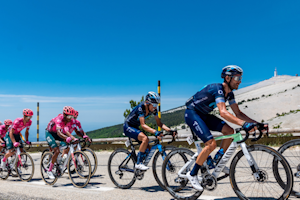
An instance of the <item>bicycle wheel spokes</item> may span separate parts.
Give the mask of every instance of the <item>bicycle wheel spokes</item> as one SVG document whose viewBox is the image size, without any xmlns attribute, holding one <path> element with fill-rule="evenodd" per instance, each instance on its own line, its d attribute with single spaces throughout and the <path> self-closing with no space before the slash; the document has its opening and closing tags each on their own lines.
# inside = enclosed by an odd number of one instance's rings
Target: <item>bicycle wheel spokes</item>
<svg viewBox="0 0 300 200">
<path fill-rule="evenodd" d="M 234 158 L 231 164 L 230 169 L 230 177 L 233 189 L 238 196 L 242 199 L 260 199 L 264 198 L 273 199 L 287 199 L 290 193 L 292 186 L 292 175 L 289 166 L 284 158 L 277 152 L 272 148 L 261 145 L 254 145 L 247 148 L 257 165 L 258 169 L 257 173 L 253 173 L 249 165 L 247 160 L 242 151 L 239 152 Z M 283 184 L 279 183 L 277 175 L 274 172 L 274 161 L 276 161 L 277 170 L 282 180 Z"/>
<path fill-rule="evenodd" d="M 22 181 L 29 181 L 32 179 L 34 172 L 34 164 L 33 160 L 29 154 L 23 152 L 18 156 L 16 158 L 17 160 L 15 168 L 17 170 L 15 170 L 19 177 Z"/>
<path fill-rule="evenodd" d="M 165 186 L 169 193 L 176 199 L 196 199 L 203 193 L 194 189 L 190 183 L 187 179 L 181 178 L 177 175 L 179 171 L 191 157 L 194 153 L 191 151 L 187 149 L 177 149 L 179 150 L 172 151 L 166 158 L 163 163 L 162 169 L 162 173 Z M 183 172 L 184 175 L 190 171 L 190 167 Z"/>
<path fill-rule="evenodd" d="M 50 152 L 45 152 L 42 156 L 40 165 L 40 169 L 42 177 L 46 184 L 51 185 L 52 185 L 56 182 L 58 178 L 54 172 L 58 171 L 57 170 L 56 167 L 58 166 L 55 164 L 52 170 L 53 173 L 55 177 L 55 179 L 50 179 L 47 174 L 47 172 L 49 168 L 52 158 L 53 154 Z"/>
<path fill-rule="evenodd" d="M 292 170 L 293 175 L 294 177 L 294 181 L 293 190 L 292 194 L 298 196 L 296 197 L 300 197 L 300 140 L 298 139 L 294 140 L 293 140 L 286 143 L 281 146 L 278 151 L 283 155 L 289 164 Z M 282 176 L 278 177 L 281 178 L 281 177 Z"/>
<path fill-rule="evenodd" d="M 97 169 L 98 162 L 97 159 L 96 155 L 92 149 L 88 148 L 83 148 L 82 150 L 88 157 L 90 161 L 92 173 L 91 176 L 92 176 L 96 173 Z"/>
<path fill-rule="evenodd" d="M 68 165 L 69 177 L 71 180 L 73 185 L 80 188 L 84 187 L 89 183 L 91 175 L 91 167 L 90 162 L 87 155 L 81 151 L 76 151 L 75 153 L 74 151 L 74 156 L 70 157 Z M 73 170 L 74 168 L 76 173 L 72 172 L 71 172 L 73 167 Z"/>
<path fill-rule="evenodd" d="M 9 174 L 9 172 L 7 168 L 6 169 L 2 169 L 0 166 L 0 177 L 2 180 L 6 180 L 8 178 Z M 4 157 L 4 154 L 2 153 L 0 153 L 0 165 Z"/>
<path fill-rule="evenodd" d="M 108 170 L 110 178 L 114 184 L 118 187 L 123 189 L 127 189 L 131 187 L 134 183 L 136 180 L 135 171 L 134 164 L 135 166 L 135 161 L 131 155 L 130 156 L 130 152 L 124 149 L 116 149 L 111 155 L 108 162 Z"/>
</svg>

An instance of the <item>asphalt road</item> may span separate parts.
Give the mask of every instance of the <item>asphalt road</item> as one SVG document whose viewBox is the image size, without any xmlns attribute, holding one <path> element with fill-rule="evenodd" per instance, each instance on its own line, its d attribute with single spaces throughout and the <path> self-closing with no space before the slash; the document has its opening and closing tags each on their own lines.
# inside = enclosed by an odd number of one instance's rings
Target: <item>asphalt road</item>
<svg viewBox="0 0 300 200">
<path fill-rule="evenodd" d="M 82 200 L 87 199 L 113 199 L 132 200 L 139 199 L 159 200 L 173 199 L 171 195 L 167 192 L 162 190 L 157 184 L 153 176 L 151 169 L 146 172 L 145 177 L 141 180 L 136 181 L 134 185 L 129 189 L 118 189 L 111 181 L 108 174 L 107 167 L 108 158 L 112 152 L 106 151 L 101 152 L 97 152 L 98 162 L 98 168 L 96 174 L 91 180 L 89 185 L 85 188 L 75 188 L 72 184 L 68 177 L 68 174 L 64 174 L 61 178 L 60 177 L 54 186 L 50 186 L 45 184 L 41 177 L 40 170 L 40 163 L 41 153 L 31 153 L 32 158 L 34 159 L 35 169 L 35 173 L 33 179 L 29 182 L 21 182 L 18 177 L 16 178 L 10 176 L 7 180 L 0 180 L 0 199 L 64 199 Z M 208 200 L 236 200 L 238 199 L 232 189 L 228 178 L 227 178 L 218 182 L 218 188 L 212 192 L 206 191 L 201 195 L 199 199 Z"/>
</svg>

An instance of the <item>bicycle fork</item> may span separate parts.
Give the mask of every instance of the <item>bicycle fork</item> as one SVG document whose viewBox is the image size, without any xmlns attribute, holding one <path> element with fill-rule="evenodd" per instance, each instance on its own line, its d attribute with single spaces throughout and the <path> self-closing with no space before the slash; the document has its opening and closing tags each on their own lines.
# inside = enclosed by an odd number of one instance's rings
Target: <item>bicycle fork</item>
<svg viewBox="0 0 300 200">
<path fill-rule="evenodd" d="M 245 156 L 252 171 L 254 177 L 257 181 L 260 178 L 259 173 L 259 168 L 256 163 L 253 157 L 249 152 L 247 148 L 245 143 L 241 143 L 240 145 L 242 149 L 243 153 Z"/>
</svg>

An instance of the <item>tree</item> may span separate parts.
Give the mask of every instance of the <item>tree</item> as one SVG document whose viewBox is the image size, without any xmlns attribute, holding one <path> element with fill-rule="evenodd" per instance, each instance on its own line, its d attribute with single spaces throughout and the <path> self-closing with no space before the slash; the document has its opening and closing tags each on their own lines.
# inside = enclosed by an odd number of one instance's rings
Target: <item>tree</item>
<svg viewBox="0 0 300 200">
<path fill-rule="evenodd" d="M 123 114 L 123 115 L 125 118 L 129 115 L 133 108 L 134 108 L 139 104 L 144 101 L 144 96 L 142 96 L 141 101 L 137 102 L 133 100 L 131 100 L 129 101 L 131 108 L 132 109 L 126 109 Z"/>
</svg>

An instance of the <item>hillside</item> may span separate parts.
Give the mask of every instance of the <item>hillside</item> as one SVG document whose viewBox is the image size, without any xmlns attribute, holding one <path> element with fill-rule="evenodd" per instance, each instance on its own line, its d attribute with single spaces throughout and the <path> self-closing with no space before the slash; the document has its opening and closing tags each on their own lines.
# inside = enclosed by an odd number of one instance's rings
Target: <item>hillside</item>
<svg viewBox="0 0 300 200">
<path fill-rule="evenodd" d="M 240 110 L 251 118 L 261 122 L 261 121 L 269 123 L 270 128 L 276 127 L 283 128 L 295 128 L 300 127 L 299 116 L 300 118 L 300 77 L 290 76 L 277 76 L 250 86 L 234 91 L 236 101 L 239 105 Z M 179 134 L 185 134 L 191 131 L 188 129 L 181 129 L 182 125 L 184 125 L 184 118 L 185 106 L 182 106 L 162 112 L 162 122 L 168 126 L 173 127 L 177 127 L 179 131 Z M 122 124 L 104 128 L 89 132 L 87 133 L 93 138 L 119 137 L 123 134 Z M 156 124 L 153 117 L 146 122 Z M 229 123 L 233 128 L 238 126 Z"/>
</svg>

